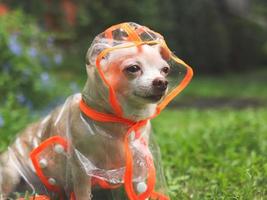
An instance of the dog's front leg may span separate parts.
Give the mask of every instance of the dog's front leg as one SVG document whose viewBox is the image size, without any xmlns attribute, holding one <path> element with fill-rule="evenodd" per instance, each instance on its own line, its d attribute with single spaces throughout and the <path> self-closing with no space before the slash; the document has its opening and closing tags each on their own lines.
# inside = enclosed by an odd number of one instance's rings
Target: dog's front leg
<svg viewBox="0 0 267 200">
<path fill-rule="evenodd" d="M 92 199 L 91 188 L 91 181 L 89 176 L 79 167 L 75 166 L 76 167 L 72 167 L 73 186 L 73 190 L 75 195 L 76 200 L 90 200 Z"/>
</svg>

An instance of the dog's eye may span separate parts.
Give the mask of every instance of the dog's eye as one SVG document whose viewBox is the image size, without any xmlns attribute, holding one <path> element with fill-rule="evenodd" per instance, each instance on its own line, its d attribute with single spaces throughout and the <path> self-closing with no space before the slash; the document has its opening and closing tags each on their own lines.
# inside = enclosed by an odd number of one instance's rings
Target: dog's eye
<svg viewBox="0 0 267 200">
<path fill-rule="evenodd" d="M 127 66 L 126 71 L 129 73 L 135 73 L 141 70 L 141 68 L 137 65 L 132 65 L 128 67 Z"/>
<path fill-rule="evenodd" d="M 170 70 L 170 68 L 168 67 L 163 67 L 161 70 L 161 72 L 165 73 L 163 74 L 168 74 Z"/>
</svg>

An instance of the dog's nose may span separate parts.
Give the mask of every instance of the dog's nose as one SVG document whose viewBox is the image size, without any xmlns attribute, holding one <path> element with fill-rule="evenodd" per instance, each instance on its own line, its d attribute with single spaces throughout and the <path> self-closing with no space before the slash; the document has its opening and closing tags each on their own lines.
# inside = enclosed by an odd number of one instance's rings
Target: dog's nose
<svg viewBox="0 0 267 200">
<path fill-rule="evenodd" d="M 168 85 L 168 81 L 166 79 L 158 77 L 159 78 L 155 78 L 152 83 L 155 88 L 161 91 L 165 91 Z"/>
</svg>

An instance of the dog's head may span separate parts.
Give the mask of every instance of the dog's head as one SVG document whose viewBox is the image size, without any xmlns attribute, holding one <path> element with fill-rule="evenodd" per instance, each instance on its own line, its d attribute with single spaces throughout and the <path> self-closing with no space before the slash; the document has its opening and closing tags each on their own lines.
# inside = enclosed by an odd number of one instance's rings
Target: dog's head
<svg viewBox="0 0 267 200">
<path fill-rule="evenodd" d="M 175 88 L 184 77 L 180 76 L 180 72 L 178 68 L 174 70 L 174 65 L 178 63 L 184 65 L 182 61 L 173 60 L 173 56 L 167 47 L 163 38 L 160 34 L 156 33 L 145 27 L 132 23 L 124 23 L 108 29 L 95 38 L 87 53 L 86 59 L 88 76 L 90 81 L 91 93 L 98 94 L 98 101 L 101 102 L 101 106 L 110 104 L 109 99 L 110 91 L 108 87 L 112 88 L 115 93 L 118 103 L 122 109 L 124 117 L 137 120 L 144 119 L 154 114 L 159 103 L 163 101 L 168 92 L 171 83 L 171 91 Z M 178 80 L 174 87 L 173 81 L 174 77 Z M 187 67 L 185 67 L 184 74 L 188 73 Z M 175 92 L 168 101 L 179 92 Z M 175 72 L 176 75 L 170 74 L 170 72 Z M 177 74 L 182 78 L 177 79 Z M 108 108 L 114 108 L 113 105 Z M 110 111 L 110 109 L 101 109 L 106 110 Z M 172 78 L 172 81 L 168 80 Z"/>
</svg>

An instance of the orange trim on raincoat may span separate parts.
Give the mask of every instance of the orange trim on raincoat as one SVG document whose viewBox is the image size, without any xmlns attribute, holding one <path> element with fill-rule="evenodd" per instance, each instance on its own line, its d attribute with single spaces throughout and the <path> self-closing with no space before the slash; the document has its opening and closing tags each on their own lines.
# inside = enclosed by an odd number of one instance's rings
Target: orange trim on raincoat
<svg viewBox="0 0 267 200">
<path fill-rule="evenodd" d="M 68 143 L 65 139 L 59 136 L 54 136 L 50 138 L 49 138 L 43 142 L 36 148 L 30 153 L 30 157 L 32 161 L 32 163 L 36 171 L 36 173 L 44 185 L 50 190 L 56 192 L 60 194 L 60 199 L 63 199 L 62 191 L 60 187 L 59 186 L 50 184 L 48 180 L 49 177 L 46 177 L 43 172 L 39 164 L 39 160 L 38 157 L 40 153 L 41 153 L 50 146 L 57 144 L 63 145 L 65 152 L 67 151 Z"/>
<path fill-rule="evenodd" d="M 135 30 L 127 23 L 123 23 L 111 27 L 105 31 L 105 38 L 112 40 L 113 38 L 112 32 L 117 29 L 122 28 L 128 35 L 128 39 L 125 39 L 131 43 L 124 45 L 120 45 L 108 48 L 99 53 L 96 59 L 96 67 L 102 79 L 107 86 L 109 90 L 109 100 L 110 104 L 114 111 L 115 115 L 107 114 L 96 111 L 89 107 L 85 102 L 81 101 L 80 104 L 80 108 L 88 117 L 98 121 L 105 122 L 114 122 L 126 124 L 130 127 L 129 128 L 125 136 L 124 142 L 125 150 L 126 167 L 124 179 L 125 185 L 125 189 L 129 198 L 132 200 L 143 200 L 149 197 L 158 198 L 163 200 L 169 198 L 154 191 L 155 181 L 155 170 L 152 155 L 146 158 L 148 163 L 149 169 L 148 180 L 147 184 L 148 186 L 147 190 L 143 193 L 138 196 L 135 192 L 132 183 L 133 169 L 133 165 L 132 154 L 129 145 L 128 137 L 132 131 L 138 132 L 139 129 L 146 124 L 148 120 L 153 118 L 161 112 L 175 96 L 176 96 L 185 88 L 192 78 L 193 74 L 191 67 L 181 60 L 173 55 L 167 46 L 164 40 L 142 41 L 138 34 L 148 30 L 146 27 L 141 28 Z M 147 119 L 140 122 L 133 122 L 127 119 L 123 118 L 123 111 L 116 97 L 116 93 L 105 77 L 100 65 L 100 60 L 104 57 L 110 52 L 114 50 L 127 48 L 136 46 L 138 47 L 146 44 L 150 45 L 155 44 L 159 44 L 163 46 L 170 56 L 170 59 L 172 59 L 177 63 L 182 65 L 186 67 L 186 75 L 178 86 L 171 91 L 157 107 L 156 113 L 152 116 Z M 163 38 L 159 33 L 149 30 L 154 34 Z"/>
<path fill-rule="evenodd" d="M 24 198 L 19 198 L 16 200 L 50 200 L 50 198 L 48 196 L 44 195 L 35 195 L 30 197 Z"/>
<path fill-rule="evenodd" d="M 91 108 L 82 100 L 80 103 L 80 109 L 86 116 L 94 120 L 102 122 L 112 122 L 125 124 L 129 127 L 125 135 L 124 141 L 125 153 L 125 160 L 126 164 L 124 178 L 124 186 L 127 194 L 130 200 L 144 200 L 147 198 L 163 200 L 168 200 L 168 197 L 160 193 L 154 191 L 156 180 L 156 173 L 152 155 L 149 153 L 146 157 L 146 161 L 148 166 L 147 187 L 146 191 L 140 194 L 135 193 L 132 181 L 133 175 L 133 156 L 129 146 L 129 136 L 133 130 L 135 133 L 135 140 L 140 137 L 140 128 L 146 125 L 147 121 L 158 115 L 168 104 L 168 103 L 184 89 L 190 81 L 193 75 L 191 67 L 171 53 L 161 35 L 145 27 L 140 27 L 135 30 L 127 23 L 123 23 L 111 27 L 104 32 L 105 38 L 112 40 L 113 38 L 113 31 L 120 28 L 124 30 L 129 35 L 126 39 L 129 43 L 112 47 L 105 49 L 97 55 L 96 62 L 95 64 L 98 72 L 101 78 L 108 88 L 109 92 L 109 102 L 115 114 L 108 114 L 99 112 Z M 156 112 L 147 119 L 137 122 L 132 121 L 123 117 L 123 111 L 118 101 L 114 90 L 105 77 L 100 65 L 101 59 L 107 55 L 110 51 L 136 46 L 138 47 L 145 44 L 149 45 L 158 44 L 162 45 L 170 56 L 170 59 L 174 60 L 176 63 L 185 66 L 186 70 L 186 74 L 180 84 L 171 91 L 157 107 Z M 60 191 L 60 189 L 56 187 L 54 188 L 48 183 L 46 178 L 42 173 L 38 165 L 36 157 L 42 149 L 49 145 L 45 141 L 30 154 L 34 165 L 37 169 L 37 174 L 49 189 L 56 191 Z M 161 39 L 159 40 L 142 41 L 138 34 L 148 30 Z M 109 188 L 111 189 L 119 185 L 112 185 L 105 181 L 99 180 L 95 180 L 94 182 L 103 188 Z M 61 141 L 61 138 L 56 140 Z M 68 143 L 62 142 L 66 145 Z M 148 148 L 147 144 L 144 145 L 149 149 Z M 144 141 L 140 138 L 141 141 Z"/>
<path fill-rule="evenodd" d="M 125 124 L 130 127 L 127 132 L 124 139 L 125 155 L 125 164 L 124 185 L 125 189 L 130 200 L 144 200 L 151 197 L 161 200 L 168 200 L 169 198 L 164 195 L 154 191 L 156 180 L 156 173 L 155 169 L 152 155 L 146 155 L 146 159 L 148 167 L 147 187 L 146 191 L 138 195 L 135 193 L 132 181 L 133 173 L 133 158 L 132 153 L 129 146 L 129 136 L 132 131 L 136 132 L 136 140 L 140 135 L 137 134 L 140 128 L 147 124 L 148 119 L 136 122 L 120 117 L 109 114 L 101 113 L 91 108 L 82 100 L 80 102 L 80 108 L 83 113 L 88 117 L 96 121 L 105 122 L 112 122 Z M 105 186 L 111 188 L 106 181 Z M 141 141 L 145 143 L 144 139 Z M 147 144 L 144 145 L 148 148 Z"/>
</svg>

